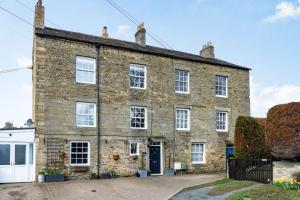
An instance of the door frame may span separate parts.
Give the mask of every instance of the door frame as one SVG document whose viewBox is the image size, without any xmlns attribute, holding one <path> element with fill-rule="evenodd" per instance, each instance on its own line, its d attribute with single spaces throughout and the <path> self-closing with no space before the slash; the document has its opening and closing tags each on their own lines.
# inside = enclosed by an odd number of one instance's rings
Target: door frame
<svg viewBox="0 0 300 200">
<path fill-rule="evenodd" d="M 159 145 L 154 144 L 156 145 L 154 145 L 150 143 L 148 151 L 149 152 L 148 155 L 149 155 L 148 157 L 149 163 L 148 161 L 149 167 L 149 171 L 150 169 L 150 147 L 153 146 L 159 146 L 160 148 L 160 173 L 150 174 L 155 176 L 158 175 L 163 175 L 164 169 L 164 165 L 163 160 L 164 162 L 163 155 L 164 155 L 163 152 L 163 143 L 162 141 L 158 141 L 159 143 Z"/>
</svg>

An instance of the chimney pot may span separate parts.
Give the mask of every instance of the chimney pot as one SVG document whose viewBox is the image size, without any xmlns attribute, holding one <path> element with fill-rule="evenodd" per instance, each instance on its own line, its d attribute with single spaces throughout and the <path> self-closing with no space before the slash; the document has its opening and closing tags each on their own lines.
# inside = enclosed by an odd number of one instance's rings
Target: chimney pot
<svg viewBox="0 0 300 200">
<path fill-rule="evenodd" d="M 44 6 L 42 4 L 42 0 L 38 0 L 38 1 L 35 7 L 35 11 L 34 24 L 35 27 L 44 28 Z"/>
<path fill-rule="evenodd" d="M 214 50 L 214 46 L 213 46 L 212 42 L 208 41 L 210 42 L 208 42 L 204 45 L 203 46 L 201 50 L 200 51 L 200 56 L 207 58 L 215 58 Z"/>
<path fill-rule="evenodd" d="M 102 29 L 101 36 L 104 38 L 108 38 L 109 36 L 107 29 L 107 28 L 105 25 Z"/>
<path fill-rule="evenodd" d="M 135 34 L 135 42 L 142 46 L 146 46 L 146 29 L 144 27 L 144 23 L 141 23 L 137 28 L 137 30 Z"/>
</svg>

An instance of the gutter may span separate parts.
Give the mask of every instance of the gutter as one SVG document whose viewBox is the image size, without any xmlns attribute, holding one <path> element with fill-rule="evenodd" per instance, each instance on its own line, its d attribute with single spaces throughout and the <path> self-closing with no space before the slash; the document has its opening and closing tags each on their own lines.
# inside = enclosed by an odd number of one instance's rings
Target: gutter
<svg viewBox="0 0 300 200">
<path fill-rule="evenodd" d="M 96 62 L 96 97 L 97 101 L 96 106 L 97 110 L 96 111 L 97 118 L 96 116 L 97 123 L 97 134 L 96 132 L 97 136 L 97 175 L 96 173 L 98 180 L 100 177 L 100 59 L 100 45 L 96 45 L 96 57 L 97 55 Z"/>
</svg>

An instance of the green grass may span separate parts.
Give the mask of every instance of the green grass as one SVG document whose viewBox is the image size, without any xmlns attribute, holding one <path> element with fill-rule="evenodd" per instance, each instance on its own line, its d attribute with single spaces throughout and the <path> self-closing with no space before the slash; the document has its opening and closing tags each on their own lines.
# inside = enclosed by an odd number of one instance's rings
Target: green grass
<svg viewBox="0 0 300 200">
<path fill-rule="evenodd" d="M 232 192 L 232 191 L 247 187 L 251 186 L 257 183 L 250 181 L 238 181 L 230 180 L 232 181 L 226 183 L 216 185 L 216 186 L 209 191 L 209 194 L 212 195 L 222 195 L 228 192 Z"/>
<path fill-rule="evenodd" d="M 180 191 L 180 193 L 189 191 L 193 190 L 207 187 L 212 186 L 223 184 L 226 184 L 234 181 L 234 180 L 226 178 L 225 178 L 215 181 L 203 184 L 190 187 L 184 189 Z"/>
<path fill-rule="evenodd" d="M 261 185 L 249 190 L 237 193 L 235 193 L 228 197 L 226 200 L 242 200 L 245 198 L 250 198 L 253 200 L 300 200 L 300 191 L 294 190 L 285 190 L 284 188 L 270 184 L 265 184 L 267 185 Z"/>
</svg>

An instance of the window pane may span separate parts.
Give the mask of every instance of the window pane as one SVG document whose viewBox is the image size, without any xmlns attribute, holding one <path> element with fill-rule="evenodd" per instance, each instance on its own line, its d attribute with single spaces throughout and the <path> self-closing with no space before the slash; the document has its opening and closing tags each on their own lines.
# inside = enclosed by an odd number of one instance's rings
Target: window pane
<svg viewBox="0 0 300 200">
<path fill-rule="evenodd" d="M 15 145 L 15 165 L 25 165 L 26 163 L 26 145 Z"/>
<path fill-rule="evenodd" d="M 130 110 L 131 123 L 131 127 L 136 128 L 146 128 L 146 109 L 142 107 L 131 107 Z"/>
<path fill-rule="evenodd" d="M 132 64 L 131 66 L 130 64 L 130 68 L 129 77 L 130 87 L 139 88 L 145 88 L 146 77 L 145 76 L 145 70 L 146 70 L 145 66 L 138 65 Z"/>
<path fill-rule="evenodd" d="M 29 164 L 33 164 L 33 144 L 29 144 Z"/>
<path fill-rule="evenodd" d="M 71 148 L 72 146 L 71 153 L 71 164 L 88 164 L 88 142 L 71 142 Z"/>
<path fill-rule="evenodd" d="M 216 79 L 216 95 L 221 96 L 227 96 L 227 77 L 225 76 L 216 76 L 215 81 Z"/>
<path fill-rule="evenodd" d="M 77 112 L 76 116 L 76 120 L 77 126 L 95 126 L 95 114 L 96 104 L 92 103 L 85 103 L 79 102 L 75 105 L 77 106 L 76 112 Z"/>
<path fill-rule="evenodd" d="M 10 145 L 8 144 L 0 144 L 0 165 L 10 165 Z"/>
<path fill-rule="evenodd" d="M 188 109 L 176 109 L 176 127 L 179 129 L 188 129 L 189 117 L 188 113 Z"/>
<path fill-rule="evenodd" d="M 189 83 L 188 80 L 189 73 L 186 71 L 180 70 L 176 70 L 176 74 L 175 91 L 178 92 L 188 92 Z"/>
<path fill-rule="evenodd" d="M 76 80 L 77 82 L 90 83 L 95 83 L 95 67 L 96 69 L 95 63 L 95 59 L 86 57 L 76 57 Z"/>
</svg>

